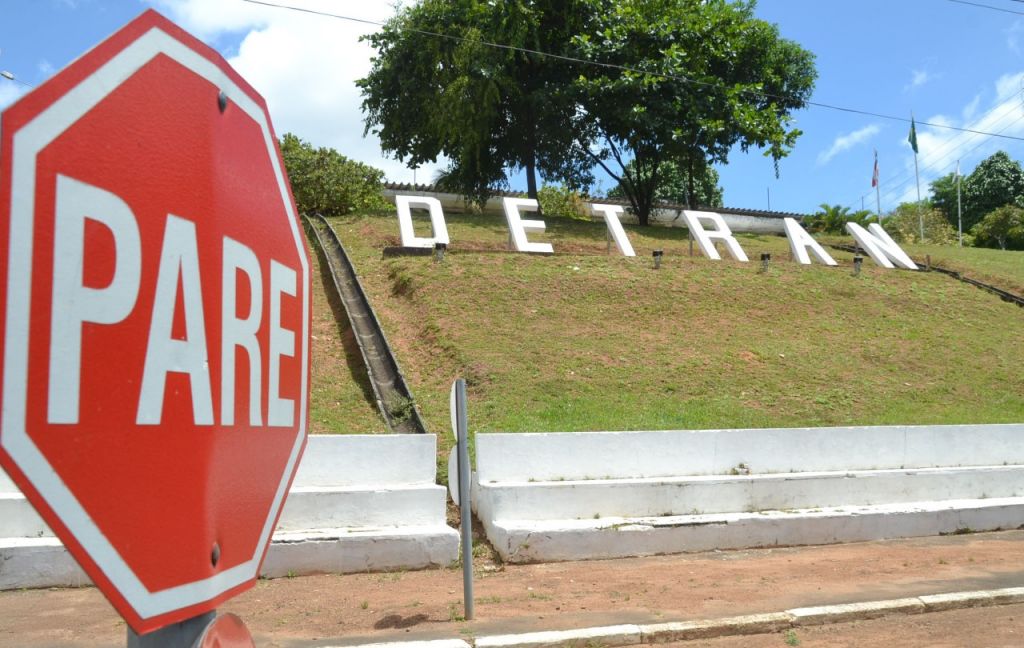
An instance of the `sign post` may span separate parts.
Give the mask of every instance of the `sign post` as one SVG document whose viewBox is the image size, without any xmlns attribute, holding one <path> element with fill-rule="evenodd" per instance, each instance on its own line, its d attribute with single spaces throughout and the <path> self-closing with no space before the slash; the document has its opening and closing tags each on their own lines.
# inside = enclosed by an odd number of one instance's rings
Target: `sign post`
<svg viewBox="0 0 1024 648">
<path fill-rule="evenodd" d="M 472 550 L 471 469 L 468 445 L 468 434 L 466 388 L 465 379 L 459 378 L 452 385 L 450 396 L 450 408 L 452 427 L 456 440 L 456 446 L 452 450 L 449 462 L 449 483 L 453 501 L 460 507 L 461 519 L 461 549 L 463 570 L 465 618 L 469 620 L 474 619 L 474 610 Z"/>
<path fill-rule="evenodd" d="M 4 111 L 0 119 L 0 347 L 2 358 L 0 464 L 130 627 L 140 646 L 158 630 L 181 623 L 202 632 L 216 606 L 254 584 L 305 444 L 309 380 L 310 273 L 308 253 L 265 102 L 220 55 L 154 11 L 148 11 Z"/>
</svg>

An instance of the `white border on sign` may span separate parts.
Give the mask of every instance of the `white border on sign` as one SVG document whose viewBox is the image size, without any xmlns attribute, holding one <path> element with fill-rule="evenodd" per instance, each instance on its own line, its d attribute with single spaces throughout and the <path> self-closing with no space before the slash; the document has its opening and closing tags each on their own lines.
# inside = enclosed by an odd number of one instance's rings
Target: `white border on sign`
<svg viewBox="0 0 1024 648">
<path fill-rule="evenodd" d="M 146 619 L 205 602 L 255 577 L 293 474 L 305 434 L 309 327 L 309 270 L 297 221 L 265 112 L 221 68 L 155 26 L 26 124 L 13 137 L 10 228 L 2 416 L 3 433 L 0 442 L 30 482 L 137 614 Z M 26 433 L 26 409 L 36 170 L 36 159 L 39 152 L 146 64 L 162 53 L 217 87 L 259 125 L 300 259 L 303 279 L 301 389 L 297 435 L 253 556 L 246 562 L 203 580 L 152 592 L 147 589 L 106 538 Z"/>
</svg>

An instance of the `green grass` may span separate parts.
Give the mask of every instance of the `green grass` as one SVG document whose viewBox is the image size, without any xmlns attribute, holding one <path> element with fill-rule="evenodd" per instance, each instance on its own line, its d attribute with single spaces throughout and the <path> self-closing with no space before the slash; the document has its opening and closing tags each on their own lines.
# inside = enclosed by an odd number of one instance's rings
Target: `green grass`
<svg viewBox="0 0 1024 648">
<path fill-rule="evenodd" d="M 372 391 L 362 359 L 341 305 L 332 298 L 333 285 L 329 273 L 313 241 L 311 253 L 313 284 L 313 319 L 311 329 L 311 365 L 310 433 L 317 434 L 350 433 L 354 434 L 386 432 L 386 427 L 373 402 Z M 336 318 L 336 312 L 343 316 Z"/>
<path fill-rule="evenodd" d="M 581 221 L 546 218 L 549 230 L 530 239 L 552 241 L 557 254 L 545 257 L 505 252 L 508 234 L 502 217 L 446 214 L 452 242 L 443 264 L 426 257 L 381 258 L 382 247 L 398 243 L 397 218 L 390 215 L 337 217 L 331 223 L 349 251 L 419 403 L 429 430 L 440 434 L 442 449 L 450 445 L 448 395 L 453 378 L 468 379 L 470 428 L 473 432 L 674 429 L 740 427 L 1009 422 L 1024 420 L 1024 344 L 1024 312 L 980 290 L 938 274 L 879 269 L 868 263 L 859 277 L 851 276 L 851 254 L 832 251 L 841 267 L 801 266 L 790 261 L 786 238 L 771 236 L 740 236 L 750 264 L 689 257 L 686 231 L 626 226 L 638 256 L 630 259 L 606 253 L 605 226 Z M 650 250 L 666 250 L 662 269 L 651 269 Z M 774 255 L 769 273 L 758 273 L 760 252 Z M 983 257 L 987 267 L 1003 267 L 997 257 Z"/>
<path fill-rule="evenodd" d="M 967 276 L 1017 294 L 1024 296 L 1024 251 L 1007 251 L 985 248 L 961 247 L 954 245 L 932 245 L 906 244 L 902 248 L 920 263 L 924 263 L 930 254 L 932 265 L 960 272 Z M 822 241 L 849 243 L 853 240 L 849 237 L 823 236 Z"/>
</svg>

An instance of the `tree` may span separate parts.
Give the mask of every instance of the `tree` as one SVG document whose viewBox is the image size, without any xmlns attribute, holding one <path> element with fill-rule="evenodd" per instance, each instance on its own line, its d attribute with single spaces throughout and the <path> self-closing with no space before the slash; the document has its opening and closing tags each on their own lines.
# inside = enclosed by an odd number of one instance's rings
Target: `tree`
<svg viewBox="0 0 1024 648">
<path fill-rule="evenodd" d="M 963 181 L 963 224 L 965 231 L 969 230 L 995 209 L 1008 204 L 1024 207 L 1024 172 L 1019 162 L 1011 159 L 1007 153 L 999 151 L 980 163 Z"/>
<path fill-rule="evenodd" d="M 971 231 L 975 238 L 975 245 L 986 247 L 992 247 L 994 243 L 1001 249 L 1024 249 L 1024 208 L 1013 205 L 1004 205 L 987 214 L 981 221 L 974 225 Z"/>
<path fill-rule="evenodd" d="M 669 159 L 661 165 L 658 184 L 655 188 L 655 201 L 682 204 L 692 207 L 720 207 L 723 203 L 723 192 L 719 184 L 719 173 L 712 167 L 702 163 L 695 170 L 695 177 L 692 183 L 687 167 Z M 623 184 L 619 183 L 607 194 L 611 197 L 626 198 L 627 194 Z M 631 161 L 627 165 L 630 175 L 636 176 L 637 172 L 635 162 Z M 646 179 L 640 178 L 641 183 Z"/>
<path fill-rule="evenodd" d="M 947 221 L 945 215 L 928 201 L 924 200 L 919 204 L 915 202 L 902 203 L 883 220 L 882 226 L 891 237 L 898 242 L 913 243 L 929 243 L 941 245 L 954 244 L 957 240 L 957 232 Z M 920 223 L 923 219 L 925 234 L 924 240 L 920 239 Z"/>
<path fill-rule="evenodd" d="M 411 167 L 445 157 L 451 162 L 446 174 L 451 187 L 482 202 L 497 188 L 507 186 L 506 169 L 524 169 L 530 197 L 537 197 L 537 174 L 578 188 L 590 184 L 590 163 L 574 144 L 575 99 L 569 91 L 577 70 L 567 62 L 531 53 L 484 45 L 486 41 L 553 53 L 564 53 L 583 17 L 579 10 L 580 0 L 512 0 L 496 3 L 483 0 L 425 0 L 403 9 L 378 32 L 366 37 L 377 51 L 368 76 L 357 83 L 362 92 L 366 131 L 378 134 L 383 150 L 405 161 Z"/>
<path fill-rule="evenodd" d="M 931 195 L 931 205 L 942 213 L 947 221 L 952 227 L 956 228 L 958 223 L 957 182 L 954 172 L 936 179 L 930 183 Z M 961 194 L 963 188 L 961 185 Z"/>
<path fill-rule="evenodd" d="M 793 42 L 780 38 L 776 26 L 754 18 L 752 1 L 704 0 L 580 0 L 588 7 L 586 28 L 575 40 L 578 55 L 605 67 L 581 67 L 576 85 L 583 118 L 578 147 L 620 184 L 641 224 L 647 223 L 667 161 L 679 159 L 688 171 L 689 182 L 695 185 L 696 169 L 715 163 L 726 163 L 733 146 L 765 148 L 776 163 L 790 151 L 801 131 L 791 127 L 792 112 L 806 105 L 816 77 L 812 55 Z"/>
<path fill-rule="evenodd" d="M 829 233 L 838 234 L 845 233 L 845 226 L 847 222 L 854 222 L 865 227 L 871 222 L 877 222 L 877 218 L 868 210 L 861 210 L 851 213 L 849 208 L 844 206 L 822 203 L 819 207 L 819 211 L 804 220 L 804 226 L 811 233 Z"/>
<path fill-rule="evenodd" d="M 388 204 L 382 193 L 383 172 L 375 168 L 346 158 L 332 148 L 315 148 L 289 132 L 282 137 L 281 151 L 298 209 L 301 213 L 319 213 L 325 216 L 341 215 L 355 211 L 387 208 Z"/>
</svg>

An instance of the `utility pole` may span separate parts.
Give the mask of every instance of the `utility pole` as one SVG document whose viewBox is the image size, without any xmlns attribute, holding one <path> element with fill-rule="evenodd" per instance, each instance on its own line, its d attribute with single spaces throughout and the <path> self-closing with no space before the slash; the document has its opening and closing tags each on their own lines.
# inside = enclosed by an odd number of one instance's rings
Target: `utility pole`
<svg viewBox="0 0 1024 648">
<path fill-rule="evenodd" d="M 961 185 L 960 162 L 958 159 L 956 172 L 957 180 L 957 192 L 958 214 L 958 233 L 959 247 L 963 247 L 962 216 L 961 193 Z"/>
</svg>

